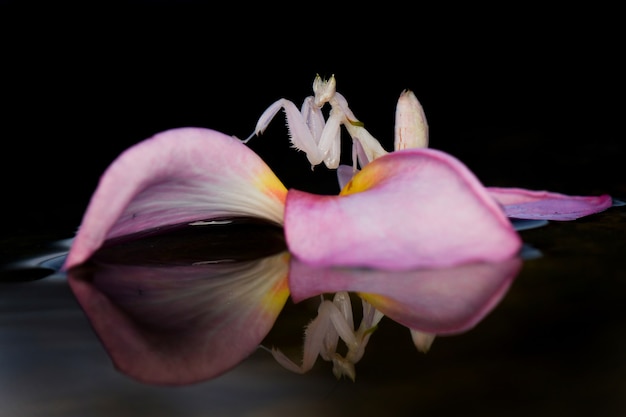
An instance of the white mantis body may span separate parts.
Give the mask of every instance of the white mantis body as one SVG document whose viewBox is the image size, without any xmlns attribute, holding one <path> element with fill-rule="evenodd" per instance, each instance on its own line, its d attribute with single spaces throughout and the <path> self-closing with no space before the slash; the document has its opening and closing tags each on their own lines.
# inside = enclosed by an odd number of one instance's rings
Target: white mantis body
<svg viewBox="0 0 626 417">
<path fill-rule="evenodd" d="M 363 123 L 359 122 L 350 109 L 345 98 L 336 91 L 336 81 L 333 75 L 329 80 L 323 80 L 318 74 L 313 83 L 314 96 L 305 98 L 300 111 L 292 101 L 283 98 L 278 100 L 268 107 L 258 120 L 254 133 L 244 140 L 246 144 L 253 136 L 262 134 L 268 126 L 271 121 L 282 108 L 285 113 L 291 141 L 294 147 L 305 152 L 312 168 L 324 162 L 327 167 L 333 169 L 337 168 L 340 164 L 341 142 L 341 126 L 344 126 L 353 140 L 353 157 L 359 154 L 359 161 L 363 164 L 387 153 L 380 144 L 364 127 Z M 322 108 L 326 103 L 330 104 L 331 108 L 327 121 L 323 117 Z M 366 157 L 367 161 L 361 159 Z"/>
</svg>

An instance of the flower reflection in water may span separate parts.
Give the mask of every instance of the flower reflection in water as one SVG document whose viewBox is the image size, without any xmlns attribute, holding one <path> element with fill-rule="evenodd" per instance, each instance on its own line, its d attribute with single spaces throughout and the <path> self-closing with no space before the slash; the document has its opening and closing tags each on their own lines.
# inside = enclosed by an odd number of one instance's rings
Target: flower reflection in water
<svg viewBox="0 0 626 417">
<path fill-rule="evenodd" d="M 348 268 L 314 268 L 292 257 L 290 266 L 289 285 L 292 299 L 296 303 L 320 294 L 335 293 L 333 301 L 322 299 L 317 316 L 306 329 L 302 365 L 296 365 L 277 349 L 271 350 L 278 361 L 292 371 L 302 373 L 311 369 L 318 355 L 324 359 L 333 363 L 333 372 L 337 377 L 346 376 L 354 381 L 355 375 L 354 366 L 361 358 L 371 335 L 384 315 L 407 327 L 418 350 L 426 352 L 437 335 L 450 335 L 464 332 L 472 328 L 498 304 L 521 269 L 523 259 L 515 257 L 502 262 L 492 263 L 473 263 L 447 268 L 400 271 Z M 358 327 L 354 325 L 349 292 L 357 293 L 361 298 L 363 310 L 362 319 Z M 346 352 L 343 356 L 336 351 L 339 338 L 345 344 Z"/>
<path fill-rule="evenodd" d="M 71 288 L 117 368 L 123 373 L 145 383 L 165 385 L 188 384 L 217 377 L 236 366 L 262 345 L 289 297 L 296 303 L 320 296 L 321 301 L 317 316 L 305 328 L 303 360 L 299 366 L 276 348 L 269 349 L 280 364 L 295 372 L 305 373 L 315 365 L 318 356 L 333 363 L 334 376 L 355 379 L 355 364 L 362 358 L 369 340 L 381 319 L 385 316 L 407 327 L 419 350 L 427 351 L 435 336 L 459 333 L 469 330 L 499 303 L 522 266 L 518 257 L 501 263 L 479 263 L 432 270 L 393 271 L 351 268 L 316 268 L 288 255 L 275 226 L 239 220 L 210 224 L 200 231 L 196 226 L 107 244 L 86 263 L 67 271 Z M 359 326 L 354 326 L 350 293 L 356 293 L 362 300 L 363 312 Z M 259 246 L 249 240 L 252 235 L 267 243 Z M 209 249 L 201 240 L 212 240 L 214 249 Z"/>
<path fill-rule="evenodd" d="M 69 270 L 67 274 L 71 288 L 117 368 L 122 372 L 140 381 L 155 384 L 187 384 L 216 377 L 234 367 L 255 350 L 271 328 L 289 295 L 287 284 L 288 255 L 282 250 L 256 259 L 244 258 L 233 259 L 230 255 L 240 255 L 241 251 L 224 251 L 225 246 L 233 250 L 233 241 L 242 242 L 238 232 L 269 236 L 263 250 L 280 247 L 279 242 L 272 243 L 274 230 L 262 230 L 260 226 L 239 228 L 236 233 L 215 225 L 206 227 L 201 232 L 196 226 L 173 238 L 161 235 L 106 247 L 85 264 Z M 222 244 L 219 250 L 209 250 L 199 240 L 207 239 L 207 235 Z M 211 233 L 211 227 L 220 231 Z"/>
</svg>

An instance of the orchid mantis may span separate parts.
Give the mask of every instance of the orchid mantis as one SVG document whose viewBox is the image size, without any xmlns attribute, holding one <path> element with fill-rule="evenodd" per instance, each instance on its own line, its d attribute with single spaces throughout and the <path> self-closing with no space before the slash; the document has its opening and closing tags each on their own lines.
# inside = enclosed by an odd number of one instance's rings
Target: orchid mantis
<svg viewBox="0 0 626 417">
<path fill-rule="evenodd" d="M 287 124 L 292 145 L 297 149 L 305 152 L 307 157 L 313 168 L 323 162 L 329 168 L 334 169 L 339 166 L 341 149 L 341 125 L 345 127 L 353 141 L 353 162 L 356 169 L 357 156 L 362 165 L 374 159 L 387 153 L 376 139 L 364 128 L 364 124 L 358 120 L 348 106 L 346 99 L 336 91 L 336 81 L 334 75 L 326 81 L 318 75 L 314 78 L 313 86 L 314 96 L 306 97 L 299 111 L 292 101 L 283 98 L 276 101 L 266 109 L 259 119 L 254 132 L 242 142 L 247 143 L 253 136 L 262 134 L 279 111 L 283 109 L 285 113 Z M 326 103 L 330 104 L 331 108 L 327 121 L 323 117 L 322 108 Z"/>
</svg>

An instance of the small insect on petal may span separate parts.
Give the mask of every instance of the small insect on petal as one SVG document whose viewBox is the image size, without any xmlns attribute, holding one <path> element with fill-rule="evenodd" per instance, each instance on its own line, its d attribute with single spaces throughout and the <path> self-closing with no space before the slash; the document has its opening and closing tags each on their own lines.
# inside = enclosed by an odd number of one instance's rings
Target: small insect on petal
<svg viewBox="0 0 626 417">
<path fill-rule="evenodd" d="M 423 148 L 428 147 L 428 126 L 423 108 L 413 92 L 409 90 L 405 90 L 401 94 L 396 107 L 395 126 L 394 139 L 395 137 L 394 150 L 398 150 L 410 148 Z"/>
</svg>

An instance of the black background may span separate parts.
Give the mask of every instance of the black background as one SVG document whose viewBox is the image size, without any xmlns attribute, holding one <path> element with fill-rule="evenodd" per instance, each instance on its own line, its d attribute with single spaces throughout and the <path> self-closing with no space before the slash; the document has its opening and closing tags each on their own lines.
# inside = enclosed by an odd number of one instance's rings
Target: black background
<svg viewBox="0 0 626 417">
<path fill-rule="evenodd" d="M 184 126 L 204 126 L 243 138 L 251 133 L 263 109 L 282 96 L 299 104 L 311 91 L 314 74 L 337 77 L 337 87 L 372 134 L 389 150 L 392 143 L 395 104 L 403 88 L 413 90 L 425 109 L 430 128 L 430 146 L 450 152 L 465 162 L 488 185 L 516 186 L 578 194 L 610 193 L 623 198 L 623 68 L 619 26 L 614 21 L 614 10 L 474 9 L 432 10 L 424 4 L 410 9 L 362 5 L 344 10 L 333 4 L 313 4 L 303 7 L 167 1 L 133 3 L 89 2 L 89 6 L 65 3 L 3 2 L 0 17 L 2 43 L 1 112 L 3 209 L 8 233 L 59 227 L 66 231 L 76 227 L 103 170 L 126 148 L 162 130 Z M 304 156 L 289 149 L 282 113 L 263 136 L 250 142 L 287 185 L 319 192 L 335 192 L 330 184 L 335 176 L 320 167 L 312 174 Z"/>
<path fill-rule="evenodd" d="M 0 263 L 51 251 L 48 244 L 72 236 L 103 171 L 123 150 L 162 130 L 185 126 L 208 127 L 243 138 L 250 134 L 264 109 L 281 96 L 299 103 L 309 94 L 316 72 L 325 77 L 336 74 L 338 90 L 347 98 L 355 114 L 389 151 L 392 143 L 395 104 L 403 88 L 412 89 L 424 107 L 430 125 L 430 146 L 449 152 L 465 162 L 486 185 L 543 189 L 581 195 L 607 193 L 626 202 L 624 127 L 623 26 L 621 11 L 589 6 L 552 9 L 521 3 L 484 7 L 425 3 L 385 4 L 195 2 L 191 1 L 63 2 L 0 1 L 0 110 L 2 221 L 0 225 Z M 624 206 L 586 218 L 522 232 L 523 241 L 543 254 L 528 261 L 498 310 L 465 335 L 438 338 L 428 355 L 417 355 L 405 328 L 387 319 L 376 333 L 358 367 L 358 383 L 334 383 L 328 367 L 320 366 L 317 380 L 287 373 L 262 350 L 231 374 L 199 386 L 171 390 L 137 385 L 116 373 L 64 280 L 42 279 L 41 271 L 3 270 L 2 307 L 2 374 L 11 381 L 0 408 L 25 416 L 28 410 L 83 410 L 100 415 L 159 415 L 220 409 L 223 404 L 258 414 L 270 406 L 300 414 L 369 415 L 380 408 L 395 415 L 624 415 L 624 229 Z M 281 114 L 262 137 L 252 140 L 249 145 L 267 161 L 287 186 L 320 192 L 335 192 L 334 173 L 319 167 L 312 173 L 305 157 L 290 149 Z M 301 325 L 290 327 L 293 309 L 287 311 L 284 335 L 291 335 L 300 349 Z"/>
</svg>

